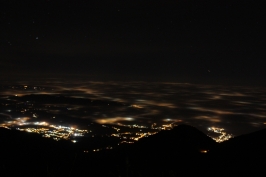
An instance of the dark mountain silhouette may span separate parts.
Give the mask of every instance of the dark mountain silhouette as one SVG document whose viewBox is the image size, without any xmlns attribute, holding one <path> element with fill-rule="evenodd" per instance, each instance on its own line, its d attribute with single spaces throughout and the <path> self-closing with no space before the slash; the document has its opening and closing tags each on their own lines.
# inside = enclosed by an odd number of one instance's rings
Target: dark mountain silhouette
<svg viewBox="0 0 266 177">
<path fill-rule="evenodd" d="M 253 151 L 253 153 L 257 153 L 265 150 L 266 148 L 266 143 L 265 139 L 266 135 L 266 129 L 263 129 L 261 130 L 247 134 L 242 135 L 229 140 L 230 141 L 225 141 L 225 142 L 221 144 L 220 148 L 224 151 L 233 151 L 237 150 L 239 152 L 248 152 Z M 237 148 L 241 147 L 241 150 Z"/>
<path fill-rule="evenodd" d="M 225 174 L 223 175 L 230 174 L 240 175 L 242 174 L 246 176 L 259 176 L 265 174 L 264 168 L 264 164 L 266 157 L 266 139 L 265 141 L 266 133 L 266 128 L 252 133 L 239 136 L 219 144 L 219 146 L 211 151 L 209 155 L 212 156 L 209 158 L 219 160 L 221 163 L 217 166 L 212 167 L 217 171 L 220 171 L 220 174 Z"/>
<path fill-rule="evenodd" d="M 21 175 L 26 176 L 26 175 L 33 176 L 41 176 L 44 174 L 43 176 L 47 176 L 47 167 L 55 167 L 56 165 L 58 169 L 70 168 L 70 164 L 65 163 L 74 159 L 76 148 L 71 142 L 65 141 L 59 141 L 57 142 L 51 139 L 42 138 L 40 135 L 17 131 L 0 128 L 0 155 L 1 159 L 0 162 L 1 176 L 17 176 Z"/>
<path fill-rule="evenodd" d="M 194 127 L 187 125 L 182 124 L 184 125 L 175 126 L 172 130 L 162 131 L 152 136 L 145 138 L 139 140 L 134 146 L 138 148 L 145 149 L 163 150 L 171 149 L 172 150 L 179 150 L 183 152 L 181 153 L 187 152 L 191 153 L 192 151 L 197 153 L 203 150 L 207 150 L 214 147 L 216 144 L 214 140 L 207 136 L 205 134 Z"/>
<path fill-rule="evenodd" d="M 20 175 L 37 176 L 132 176 L 189 176 L 195 175 L 214 176 L 229 176 L 238 175 L 259 176 L 264 175 L 264 160 L 266 156 L 266 142 L 263 137 L 266 137 L 266 129 L 237 137 L 223 143 L 216 143 L 209 137 L 194 127 L 187 125 L 180 125 L 170 130 L 166 131 L 162 131 L 156 134 L 140 140 L 136 143 L 132 145 L 122 146 L 114 150 L 102 151 L 95 153 L 84 153 L 84 143 L 78 144 L 74 144 L 68 141 L 55 141 L 43 138 L 39 135 L 0 128 L 0 154 L 1 158 L 0 163 L 1 176 L 16 176 Z"/>
<path fill-rule="evenodd" d="M 180 125 L 170 130 L 162 131 L 154 135 L 141 139 L 133 145 L 128 148 L 126 153 L 124 154 L 129 162 L 131 166 L 136 171 L 145 176 L 158 176 L 187 175 L 193 175 L 194 172 L 201 173 L 205 164 L 206 158 L 206 154 L 201 152 L 211 149 L 216 147 L 216 142 L 205 134 L 194 127 L 187 125 Z M 193 171 L 189 170 L 194 167 Z M 126 166 L 123 168 L 126 169 Z"/>
</svg>

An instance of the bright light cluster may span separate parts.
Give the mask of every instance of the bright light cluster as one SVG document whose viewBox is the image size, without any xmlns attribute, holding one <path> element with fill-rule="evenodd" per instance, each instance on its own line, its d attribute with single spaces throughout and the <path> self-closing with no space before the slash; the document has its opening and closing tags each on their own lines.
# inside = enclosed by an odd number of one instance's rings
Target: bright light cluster
<svg viewBox="0 0 266 177">
<path fill-rule="evenodd" d="M 142 138 L 147 137 L 154 134 L 159 133 L 157 132 L 140 132 L 134 133 L 127 132 L 123 133 L 119 133 L 111 134 L 111 136 L 120 137 L 118 138 L 122 139 L 121 143 L 135 143 L 133 142 L 137 141 Z"/>
<path fill-rule="evenodd" d="M 226 133 L 223 128 L 212 127 L 208 127 L 208 131 L 213 132 L 221 135 L 217 137 L 210 137 L 213 139 L 217 142 L 219 143 L 224 141 L 228 140 L 234 136 L 231 134 Z"/>
<path fill-rule="evenodd" d="M 150 128 L 146 126 L 134 124 L 135 125 L 127 125 L 119 123 L 117 124 L 120 126 L 122 126 L 127 127 L 133 129 L 138 129 L 138 131 L 130 132 L 120 132 L 120 129 L 119 129 L 115 127 L 111 127 L 117 131 L 117 133 L 114 133 L 110 135 L 121 139 L 122 141 L 119 143 L 133 143 L 137 141 L 142 138 L 147 137 L 151 135 L 155 134 L 162 130 L 171 130 L 175 125 L 174 123 L 164 124 L 160 126 L 156 126 L 156 123 L 152 124 L 152 127 Z M 154 129 L 151 131 L 149 130 Z"/>
<path fill-rule="evenodd" d="M 12 121 L 8 121 L 2 124 L 0 124 L 0 127 L 8 128 L 9 129 L 15 126 L 19 127 L 15 129 L 22 131 L 26 131 L 26 132 L 42 134 L 42 136 L 48 138 L 52 138 L 57 141 L 63 139 L 70 140 L 74 143 L 78 142 L 72 138 L 84 136 L 85 133 L 88 133 L 88 130 L 82 130 L 71 127 L 64 126 L 58 125 L 51 125 L 46 122 L 28 122 L 26 121 L 30 119 L 26 117 L 24 118 L 18 118 Z"/>
</svg>

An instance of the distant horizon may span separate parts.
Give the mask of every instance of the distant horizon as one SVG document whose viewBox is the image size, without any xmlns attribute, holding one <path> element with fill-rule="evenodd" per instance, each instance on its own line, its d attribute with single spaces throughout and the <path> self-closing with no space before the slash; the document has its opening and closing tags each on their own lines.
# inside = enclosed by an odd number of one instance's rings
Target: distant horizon
<svg viewBox="0 0 266 177">
<path fill-rule="evenodd" d="M 198 79 L 197 81 L 192 79 L 175 79 L 153 78 L 146 78 L 139 79 L 132 77 L 127 77 L 129 78 L 124 77 L 118 78 L 110 77 L 110 76 L 98 78 L 94 76 L 85 74 L 27 74 L 23 73 L 19 75 L 17 74 L 13 74 L 9 75 L 3 74 L 0 77 L 0 81 L 3 82 L 39 82 L 52 81 L 77 82 L 75 81 L 84 82 L 138 82 L 157 83 L 155 82 L 162 83 L 183 83 L 201 85 L 225 86 L 237 86 L 260 87 L 266 87 L 266 83 L 261 80 L 253 80 L 249 82 L 243 82 L 240 80 L 226 79 L 222 81 L 220 80 L 210 79 L 209 81 L 205 80 L 206 81 Z"/>
</svg>

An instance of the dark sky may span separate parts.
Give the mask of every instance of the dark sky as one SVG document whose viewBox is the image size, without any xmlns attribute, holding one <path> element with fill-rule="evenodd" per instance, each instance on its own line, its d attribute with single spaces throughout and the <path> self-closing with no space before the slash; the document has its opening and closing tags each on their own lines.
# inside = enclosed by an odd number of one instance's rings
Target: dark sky
<svg viewBox="0 0 266 177">
<path fill-rule="evenodd" d="M 49 0 L 28 1 L 2 0 L 0 4 L 0 66 L 1 78 L 40 77 L 83 77 L 94 80 L 125 80 L 169 81 L 217 84 L 264 84 L 266 76 L 265 61 L 266 54 L 265 46 L 265 9 L 266 5 L 265 1 L 247 0 L 166 0 L 162 1 L 152 0 L 130 1 L 120 0 L 108 1 L 90 0 L 86 1 L 74 0 L 67 0 L 63 1 Z"/>
</svg>

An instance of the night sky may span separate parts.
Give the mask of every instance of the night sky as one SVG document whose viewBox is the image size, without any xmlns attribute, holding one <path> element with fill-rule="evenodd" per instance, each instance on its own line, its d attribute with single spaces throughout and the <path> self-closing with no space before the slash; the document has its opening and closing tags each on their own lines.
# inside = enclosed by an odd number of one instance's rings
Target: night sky
<svg viewBox="0 0 266 177">
<path fill-rule="evenodd" d="M 264 85 L 266 75 L 265 64 L 266 51 L 265 46 L 265 8 L 266 3 L 262 1 L 248 0 L 184 0 L 160 1 L 155 0 L 129 1 L 93 1 L 66 0 L 64 1 L 48 0 L 28 1 L 2 0 L 0 4 L 0 67 L 1 79 L 39 78 L 43 77 L 84 78 L 91 80 L 109 80 L 130 81 L 134 80 L 149 81 L 165 81 L 215 84 Z"/>
</svg>

